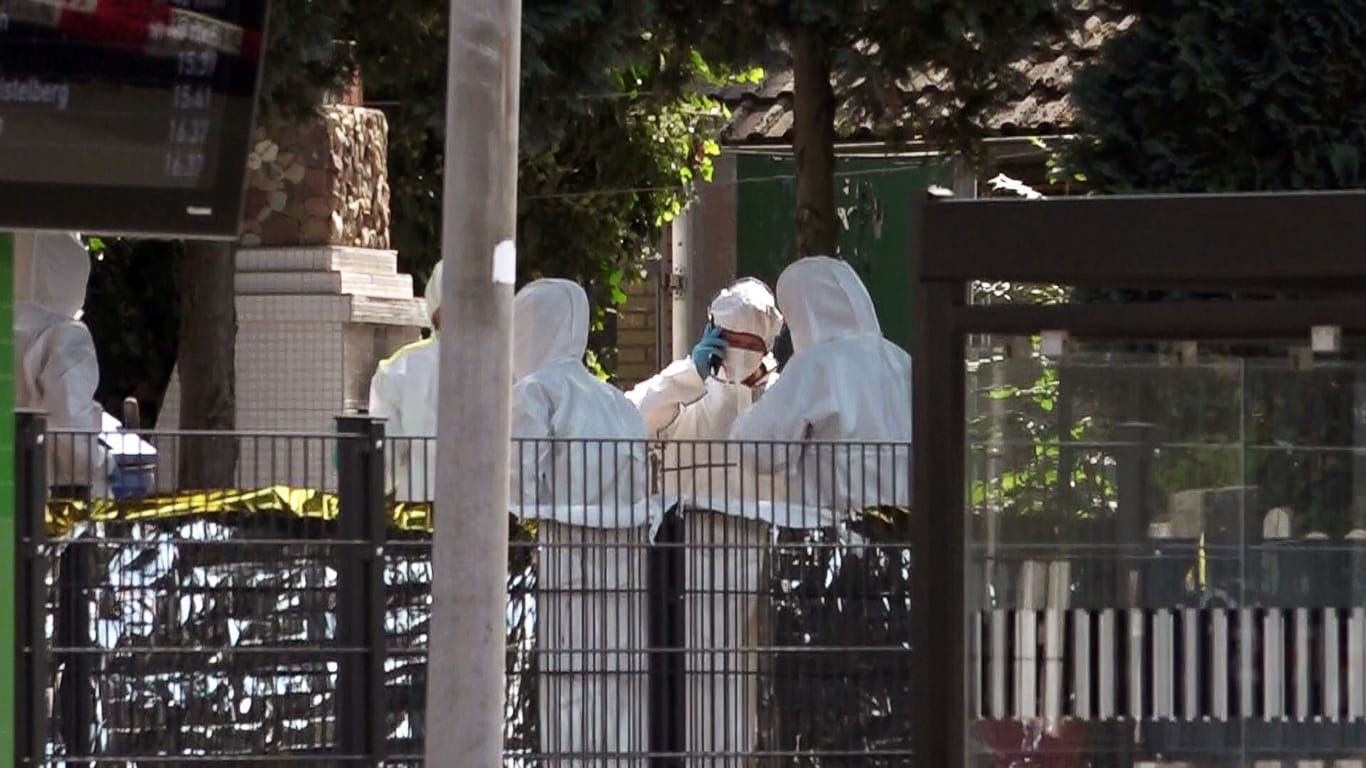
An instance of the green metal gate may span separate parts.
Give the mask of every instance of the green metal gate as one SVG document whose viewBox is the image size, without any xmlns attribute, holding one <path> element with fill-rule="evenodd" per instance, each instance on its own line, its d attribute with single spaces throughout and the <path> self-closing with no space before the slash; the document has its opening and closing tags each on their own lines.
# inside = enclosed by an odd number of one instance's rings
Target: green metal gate
<svg viewBox="0 0 1366 768">
<path fill-rule="evenodd" d="M 837 157 L 836 182 L 836 204 L 844 225 L 837 254 L 851 263 L 866 283 L 886 337 L 909 351 L 912 331 L 910 240 L 915 198 L 931 184 L 951 185 L 953 176 L 951 164 L 941 158 Z M 796 210 L 795 165 L 790 155 L 742 154 L 737 159 L 738 201 L 737 274 L 760 278 L 773 285 L 783 268 L 796 258 Z"/>
</svg>

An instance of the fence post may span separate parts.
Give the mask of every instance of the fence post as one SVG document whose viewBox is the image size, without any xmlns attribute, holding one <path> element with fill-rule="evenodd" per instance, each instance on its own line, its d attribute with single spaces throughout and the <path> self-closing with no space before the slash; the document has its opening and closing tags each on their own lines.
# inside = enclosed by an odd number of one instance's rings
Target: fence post
<svg viewBox="0 0 1366 768">
<path fill-rule="evenodd" d="M 14 627 L 15 667 L 15 766 L 37 765 L 45 758 L 49 715 L 47 696 L 48 674 L 46 623 L 45 555 L 42 548 L 46 538 L 45 515 L 46 489 L 45 417 L 39 412 L 15 411 L 15 440 L 15 608 Z"/>
<path fill-rule="evenodd" d="M 91 562 L 95 536 L 86 537 L 73 530 L 58 556 L 54 612 L 53 647 L 65 649 L 57 655 L 61 658 L 62 672 L 55 691 L 54 710 L 59 713 L 60 731 L 68 766 L 90 766 L 91 761 L 70 759 L 90 757 L 93 753 L 93 729 L 96 722 L 94 680 L 95 657 L 89 652 L 95 648 L 92 640 L 91 603 L 85 591 L 95 586 Z M 91 501 L 90 485 L 53 485 L 41 489 L 45 500 L 49 491 L 52 497 L 83 502 L 88 506 Z M 69 444 L 65 448 L 56 444 L 51 434 L 44 433 L 41 452 L 56 451 L 72 451 L 70 441 L 95 439 L 93 434 L 77 433 L 59 435 Z"/>
<path fill-rule="evenodd" d="M 648 644 L 651 649 L 648 664 L 649 751 L 656 756 L 650 759 L 653 768 L 681 768 L 684 764 L 682 754 L 687 750 L 686 661 L 686 635 L 684 595 L 686 558 L 684 524 L 681 504 L 667 513 L 648 552 L 647 596 L 648 608 Z"/>
<path fill-rule="evenodd" d="M 344 541 L 338 574 L 337 639 L 344 651 L 339 663 L 336 720 L 339 752 L 349 757 L 364 757 L 368 765 L 381 766 L 386 754 L 388 705 L 385 693 L 384 665 L 386 656 L 384 564 L 387 530 L 384 477 L 384 422 L 361 416 L 337 417 L 338 446 L 339 537 Z"/>
</svg>

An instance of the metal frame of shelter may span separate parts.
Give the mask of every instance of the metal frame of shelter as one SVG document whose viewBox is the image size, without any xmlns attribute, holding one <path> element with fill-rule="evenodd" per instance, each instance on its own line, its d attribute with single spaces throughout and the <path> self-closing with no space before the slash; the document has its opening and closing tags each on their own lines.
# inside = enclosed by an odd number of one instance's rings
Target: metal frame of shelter
<svg viewBox="0 0 1366 768">
<path fill-rule="evenodd" d="M 962 603 L 967 575 L 965 543 L 965 346 L 970 334 L 1027 335 L 1056 330 L 1081 339 L 1203 340 L 1212 339 L 1301 339 L 1307 347 L 1313 326 L 1337 326 L 1345 337 L 1366 338 L 1366 191 L 1094 197 L 1051 200 L 957 200 L 931 192 L 919 205 L 913 237 L 914 311 L 914 475 L 912 517 L 915 695 L 912 711 L 916 765 L 956 768 L 966 765 L 967 625 Z M 1066 304 L 1051 306 L 970 306 L 967 288 L 975 280 L 1060 284 L 1078 287 L 1301 291 L 1328 298 L 1264 301 L 1177 302 L 1146 304 Z"/>
</svg>

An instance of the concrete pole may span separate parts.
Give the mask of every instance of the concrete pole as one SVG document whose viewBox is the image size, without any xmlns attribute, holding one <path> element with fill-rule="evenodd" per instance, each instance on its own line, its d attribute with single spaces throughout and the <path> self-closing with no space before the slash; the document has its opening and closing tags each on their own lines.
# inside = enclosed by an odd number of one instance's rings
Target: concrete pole
<svg viewBox="0 0 1366 768">
<path fill-rule="evenodd" d="M 510 445 L 511 313 L 516 267 L 515 236 L 521 0 L 450 0 L 442 252 L 445 263 L 441 331 L 436 501 L 433 565 L 433 607 L 429 653 L 425 758 L 429 766 L 502 766 L 505 684 L 507 535 Z"/>
<path fill-rule="evenodd" d="M 686 358 L 699 337 L 704 318 L 693 317 L 694 277 L 692 267 L 693 240 L 692 233 L 692 211 L 685 207 L 674 219 L 670 227 L 672 238 L 670 253 L 671 260 L 672 326 L 672 360 Z"/>
</svg>

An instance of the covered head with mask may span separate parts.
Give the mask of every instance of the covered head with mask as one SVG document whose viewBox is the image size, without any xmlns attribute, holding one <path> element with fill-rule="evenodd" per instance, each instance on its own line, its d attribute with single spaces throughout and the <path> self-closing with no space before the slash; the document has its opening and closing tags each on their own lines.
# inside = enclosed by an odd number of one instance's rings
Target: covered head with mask
<svg viewBox="0 0 1366 768">
<path fill-rule="evenodd" d="M 539 519 L 538 620 L 540 742 L 545 753 L 619 756 L 623 763 L 647 750 L 645 559 L 648 473 L 644 448 L 645 429 L 639 414 L 618 390 L 594 376 L 584 365 L 590 321 L 587 296 L 576 282 L 543 278 L 520 289 L 513 302 L 513 353 L 511 495 L 514 514 Z M 599 662 L 605 652 L 613 658 L 609 665 Z"/>
<path fill-rule="evenodd" d="M 836 441 L 893 442 L 909 444 L 911 437 L 911 359 L 906 352 L 883 337 L 873 304 L 863 283 L 848 262 L 820 256 L 801 259 L 788 267 L 778 279 L 777 296 L 791 334 L 793 354 L 780 379 L 754 408 L 737 420 L 730 436 L 743 441 Z M 830 449 L 796 452 L 746 452 L 762 470 L 788 474 L 790 499 L 797 493 L 839 513 L 873 504 L 909 504 L 909 458 L 906 447 L 882 449 L 867 446 L 848 448 L 852 456 L 832 458 Z"/>
<path fill-rule="evenodd" d="M 771 291 L 762 281 L 746 277 L 719 292 L 709 306 L 710 320 L 690 358 L 675 361 L 656 375 L 634 387 L 626 396 L 639 408 L 653 437 L 687 439 L 725 439 L 737 415 L 745 411 L 776 379 L 776 364 L 769 351 L 784 322 Z"/>
<path fill-rule="evenodd" d="M 392 442 L 394 459 L 388 469 L 390 486 L 399 501 L 430 501 L 434 496 L 435 440 L 437 429 L 437 393 L 442 297 L 442 262 L 437 262 L 426 285 L 425 294 L 426 306 L 433 330 L 431 337 L 404 346 L 378 364 L 370 384 L 368 413 L 372 416 L 386 420 L 386 434 L 399 439 Z M 423 449 L 414 452 L 412 443 L 423 441 Z"/>
<path fill-rule="evenodd" d="M 16 406 L 46 411 L 49 430 L 81 432 L 77 435 L 58 435 L 50 444 L 50 483 L 55 486 L 85 486 L 98 496 L 104 493 L 112 467 L 108 453 L 96 436 L 101 431 L 104 412 L 94 399 L 99 383 L 99 368 L 94 342 L 88 329 L 80 320 L 90 272 L 89 254 L 77 235 L 69 233 L 46 233 L 33 236 L 33 259 L 21 262 L 15 276 L 18 300 L 14 309 Z"/>
<path fill-rule="evenodd" d="M 767 285 L 757 279 L 744 278 L 719 292 L 709 307 L 709 333 L 720 338 L 724 345 L 713 375 L 723 382 L 743 385 L 756 391 L 773 383 L 770 374 L 777 368 L 770 349 L 783 324 L 783 318 Z"/>
</svg>

